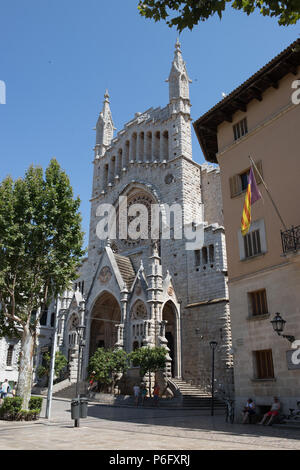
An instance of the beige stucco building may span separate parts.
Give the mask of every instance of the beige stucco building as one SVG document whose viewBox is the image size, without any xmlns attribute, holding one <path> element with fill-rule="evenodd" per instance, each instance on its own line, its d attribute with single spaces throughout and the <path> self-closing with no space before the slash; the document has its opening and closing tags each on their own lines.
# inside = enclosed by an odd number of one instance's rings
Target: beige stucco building
<svg viewBox="0 0 300 470">
<path fill-rule="evenodd" d="M 300 124 L 300 92 L 299 88 L 300 40 L 297 40 L 194 123 L 195 129 L 206 160 L 220 165 L 228 264 L 229 292 L 234 360 L 235 389 L 238 408 L 250 397 L 259 405 L 269 405 L 274 395 L 279 397 L 285 411 L 295 406 L 300 397 L 300 364 L 295 363 L 297 357 L 290 341 L 276 334 L 270 322 L 278 311 L 286 322 L 284 334 L 291 335 L 300 341 L 300 213 L 299 209 L 300 193 L 299 177 L 300 173 L 299 146 Z M 283 224 L 257 172 L 256 177 L 262 198 L 252 205 L 252 222 L 250 230 L 244 238 L 241 234 L 240 227 L 250 164 L 249 154 L 255 162 L 282 219 Z"/>
</svg>

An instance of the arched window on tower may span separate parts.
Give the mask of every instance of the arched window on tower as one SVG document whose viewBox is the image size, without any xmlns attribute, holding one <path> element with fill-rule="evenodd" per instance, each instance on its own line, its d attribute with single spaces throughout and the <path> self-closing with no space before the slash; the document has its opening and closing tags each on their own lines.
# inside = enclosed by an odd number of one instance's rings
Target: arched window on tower
<svg viewBox="0 0 300 470">
<path fill-rule="evenodd" d="M 108 163 L 104 165 L 103 180 L 103 190 L 106 190 L 108 185 L 108 181 L 109 167 Z"/>
<path fill-rule="evenodd" d="M 110 165 L 110 169 L 109 182 L 110 184 L 114 184 L 115 171 L 116 167 L 116 157 L 114 156 L 112 156 Z"/>
<path fill-rule="evenodd" d="M 129 162 L 130 143 L 128 139 L 125 143 L 125 156 L 123 166 L 124 168 L 128 168 Z"/>
<path fill-rule="evenodd" d="M 123 153 L 122 149 L 119 149 L 118 152 L 118 158 L 117 163 L 116 174 L 120 177 L 122 173 L 122 163 Z"/>
<path fill-rule="evenodd" d="M 153 152 L 154 160 L 160 160 L 160 132 L 158 131 L 156 131 L 154 137 L 154 147 Z"/>
<path fill-rule="evenodd" d="M 168 160 L 169 158 L 169 138 L 168 131 L 164 131 L 163 134 L 162 139 L 163 137 L 163 143 L 162 147 L 163 151 L 162 160 Z"/>
<path fill-rule="evenodd" d="M 141 132 L 139 135 L 139 143 L 138 156 L 138 160 L 143 162 L 144 160 L 145 162 L 144 154 L 145 140 L 145 136 L 144 132 Z"/>
<path fill-rule="evenodd" d="M 133 133 L 131 139 L 131 152 L 130 161 L 136 162 L 135 161 L 137 160 L 136 156 L 137 150 L 137 134 L 135 133 Z"/>
<path fill-rule="evenodd" d="M 212 244 L 210 245 L 209 246 L 209 259 L 211 263 L 214 262 L 214 245 Z"/>
<path fill-rule="evenodd" d="M 208 262 L 208 256 L 207 247 L 203 247 L 202 250 L 202 264 L 207 264 Z"/>
<path fill-rule="evenodd" d="M 47 324 L 48 309 L 45 305 L 43 308 L 42 306 L 42 311 L 40 319 L 40 325 L 42 326 L 46 326 Z"/>
<path fill-rule="evenodd" d="M 147 132 L 146 137 L 146 161 L 152 161 L 152 132 Z"/>
</svg>

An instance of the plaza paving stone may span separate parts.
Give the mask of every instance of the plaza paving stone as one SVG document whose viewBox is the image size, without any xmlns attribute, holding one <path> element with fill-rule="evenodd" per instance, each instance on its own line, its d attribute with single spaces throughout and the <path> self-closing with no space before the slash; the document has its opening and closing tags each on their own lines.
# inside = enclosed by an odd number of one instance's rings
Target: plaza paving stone
<svg viewBox="0 0 300 470">
<path fill-rule="evenodd" d="M 300 450 L 300 431 L 281 429 L 256 425 L 226 424 L 223 414 L 212 417 L 198 410 L 126 408 L 108 406 L 90 403 L 88 409 L 88 418 L 80 420 L 80 427 L 75 429 L 70 410 L 70 401 L 53 399 L 50 420 L 45 419 L 45 399 L 40 419 L 35 422 L 16 422 L 0 421 L 0 450 L 133 450 Z"/>
</svg>

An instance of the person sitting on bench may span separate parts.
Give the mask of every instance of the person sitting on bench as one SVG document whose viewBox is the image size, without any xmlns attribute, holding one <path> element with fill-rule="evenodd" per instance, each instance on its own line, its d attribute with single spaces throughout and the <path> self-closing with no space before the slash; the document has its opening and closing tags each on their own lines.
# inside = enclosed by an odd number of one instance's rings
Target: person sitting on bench
<svg viewBox="0 0 300 470">
<path fill-rule="evenodd" d="M 270 418 L 268 422 L 267 425 L 271 425 L 276 415 L 277 416 L 278 416 L 281 405 L 280 404 L 278 397 L 274 397 L 274 401 L 271 407 L 270 411 L 265 414 L 262 420 L 259 424 L 263 425 L 269 416 Z"/>
<path fill-rule="evenodd" d="M 245 424 L 249 418 L 249 423 L 251 420 L 251 416 L 255 415 L 255 404 L 254 402 L 250 397 L 247 401 L 245 408 L 244 406 L 243 415 L 243 419 L 242 424 Z"/>
</svg>

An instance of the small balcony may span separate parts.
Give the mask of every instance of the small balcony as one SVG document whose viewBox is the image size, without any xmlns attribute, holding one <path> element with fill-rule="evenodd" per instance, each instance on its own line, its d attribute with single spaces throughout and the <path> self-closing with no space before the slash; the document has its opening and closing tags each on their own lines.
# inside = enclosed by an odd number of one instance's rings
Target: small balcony
<svg viewBox="0 0 300 470">
<path fill-rule="evenodd" d="M 295 253 L 300 250 L 300 225 L 295 227 L 293 226 L 289 229 L 285 231 L 281 231 L 281 235 L 283 254 L 285 255 Z"/>
</svg>

